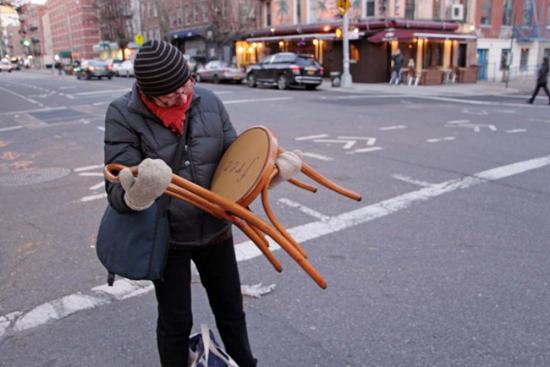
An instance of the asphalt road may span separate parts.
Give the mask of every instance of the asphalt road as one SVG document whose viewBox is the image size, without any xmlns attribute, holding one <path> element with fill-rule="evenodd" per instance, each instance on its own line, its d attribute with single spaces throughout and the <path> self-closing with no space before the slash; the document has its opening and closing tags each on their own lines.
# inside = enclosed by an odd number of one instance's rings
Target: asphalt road
<svg viewBox="0 0 550 367">
<path fill-rule="evenodd" d="M 322 91 L 251 89 L 245 86 L 202 84 L 215 91 L 224 102 L 238 132 L 258 123 L 273 130 L 284 149 L 302 149 L 309 164 L 331 179 L 364 195 L 360 204 L 323 189 L 315 195 L 286 184 L 271 191 L 271 202 L 280 218 L 309 253 L 310 260 L 328 282 L 328 290 L 320 290 L 285 253 L 276 251 L 285 271 L 278 275 L 262 257 L 256 257 L 245 237 L 235 229 L 243 285 L 275 285 L 275 289 L 259 298 L 245 297 L 251 344 L 261 366 L 550 366 L 550 226 L 546 225 L 550 216 L 550 108 L 541 97 L 535 106 L 526 106 L 523 96 L 446 96 L 444 87 L 439 95 L 414 95 L 414 89 L 402 88 L 403 94 L 344 93 L 335 89 Z M 102 187 L 103 121 L 108 102 L 129 90 L 133 79 L 84 81 L 42 73 L 0 73 L 0 192 L 2 213 L 0 227 L 0 366 L 158 366 L 155 341 L 155 301 L 149 284 L 118 280 L 116 290 L 104 288 L 106 275 L 95 255 L 95 235 L 106 202 Z M 201 285 L 193 283 L 195 330 L 203 323 L 215 326 Z"/>
</svg>

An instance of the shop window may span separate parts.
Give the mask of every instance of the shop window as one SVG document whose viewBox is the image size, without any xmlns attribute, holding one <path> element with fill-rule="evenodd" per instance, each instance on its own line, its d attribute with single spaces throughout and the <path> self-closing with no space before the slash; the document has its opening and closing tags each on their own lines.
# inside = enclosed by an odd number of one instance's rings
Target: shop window
<svg viewBox="0 0 550 367">
<path fill-rule="evenodd" d="M 295 0 L 296 8 L 296 22 L 297 24 L 301 24 L 302 23 L 301 8 L 301 0 Z"/>
<path fill-rule="evenodd" d="M 270 3 L 269 1 L 265 3 L 265 25 L 266 27 L 271 26 L 272 22 L 271 17 L 271 1 Z"/>
<path fill-rule="evenodd" d="M 523 48 L 521 49 L 520 62 L 520 69 L 521 71 L 525 71 L 529 68 L 528 67 L 529 49 L 530 48 Z"/>
<path fill-rule="evenodd" d="M 481 13 L 480 24 L 483 25 L 491 25 L 492 0 L 483 0 L 482 6 L 481 9 Z"/>
<path fill-rule="evenodd" d="M 350 44 L 350 51 L 349 55 L 350 59 L 350 62 L 355 63 L 357 63 L 360 59 L 360 53 L 358 47 L 354 44 Z"/>
<path fill-rule="evenodd" d="M 507 69 L 508 64 L 510 55 L 510 49 L 502 49 L 501 52 L 500 65 L 499 69 L 502 70 Z"/>
</svg>

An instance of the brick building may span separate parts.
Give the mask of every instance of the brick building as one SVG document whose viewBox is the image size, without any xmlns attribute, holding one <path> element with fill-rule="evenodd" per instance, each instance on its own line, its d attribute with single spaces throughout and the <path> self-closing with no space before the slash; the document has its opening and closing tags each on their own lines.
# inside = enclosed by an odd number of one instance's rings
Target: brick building
<svg viewBox="0 0 550 367">
<path fill-rule="evenodd" d="M 100 32 L 97 14 L 97 8 L 95 0 L 48 0 L 46 5 L 49 19 L 52 41 L 53 53 L 63 59 L 84 59 L 96 57 L 97 53 L 93 51 L 93 46 L 99 43 L 100 39 Z"/>
<path fill-rule="evenodd" d="M 390 77 L 391 63 L 390 54 L 398 48 L 402 51 L 406 65 L 414 63 L 411 71 L 425 84 L 439 84 L 447 80 L 475 81 L 476 36 L 474 32 L 475 0 L 360 0 L 351 2 L 352 6 L 348 11 L 350 22 L 350 71 L 354 81 L 363 82 L 386 82 Z M 262 27 L 251 33 L 237 48 L 237 58 L 243 63 L 253 62 L 265 55 L 280 51 L 290 51 L 313 54 L 325 67 L 325 72 L 342 71 L 342 19 L 334 0 L 281 0 L 277 1 L 263 1 L 260 13 Z"/>
<path fill-rule="evenodd" d="M 21 37 L 19 33 L 20 23 L 18 13 L 14 7 L 5 5 L 0 5 L 0 59 L 16 57 L 18 58 L 24 56 L 23 47 L 21 43 Z"/>
<path fill-rule="evenodd" d="M 32 66 L 39 67 L 44 65 L 45 45 L 45 40 L 43 18 L 46 12 L 46 7 L 43 5 L 38 5 L 29 3 L 21 6 L 18 10 L 20 21 L 20 34 L 25 41 L 24 44 L 24 52 L 29 61 Z"/>
<path fill-rule="evenodd" d="M 479 35 L 477 50 L 477 62 L 479 66 L 478 78 L 482 80 L 491 80 L 496 81 L 505 80 L 508 71 L 512 77 L 523 74 L 535 74 L 537 66 L 544 56 L 550 56 L 550 2 L 546 0 L 478 0 L 477 5 L 476 27 Z"/>
</svg>

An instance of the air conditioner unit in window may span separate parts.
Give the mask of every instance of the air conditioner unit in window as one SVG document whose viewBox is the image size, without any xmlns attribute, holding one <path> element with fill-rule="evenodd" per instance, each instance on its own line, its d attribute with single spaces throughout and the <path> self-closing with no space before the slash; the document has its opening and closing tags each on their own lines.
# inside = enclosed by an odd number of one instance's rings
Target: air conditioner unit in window
<svg viewBox="0 0 550 367">
<path fill-rule="evenodd" d="M 450 17 L 451 20 L 462 21 L 464 20 L 464 5 L 462 4 L 452 4 L 450 8 L 451 12 Z"/>
</svg>

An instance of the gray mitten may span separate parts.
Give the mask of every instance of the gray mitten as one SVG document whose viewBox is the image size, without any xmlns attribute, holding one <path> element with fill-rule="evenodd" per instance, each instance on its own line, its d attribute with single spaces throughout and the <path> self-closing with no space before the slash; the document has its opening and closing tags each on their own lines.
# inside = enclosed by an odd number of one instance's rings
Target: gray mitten
<svg viewBox="0 0 550 367">
<path fill-rule="evenodd" d="M 270 187 L 274 187 L 280 183 L 288 180 L 294 176 L 301 170 L 302 163 L 302 159 L 303 153 L 299 150 L 295 150 L 291 152 L 287 150 L 277 157 L 275 163 L 279 171 L 272 181 Z"/>
<path fill-rule="evenodd" d="M 125 191 L 124 200 L 127 206 L 132 209 L 138 211 L 144 210 L 151 206 L 156 198 L 162 195 L 166 188 L 170 183 L 172 175 L 172 170 L 162 159 L 153 159 L 147 158 L 140 163 L 138 167 L 138 176 L 134 177 L 130 169 L 125 168 L 119 172 L 119 179 L 121 184 Z"/>
</svg>

